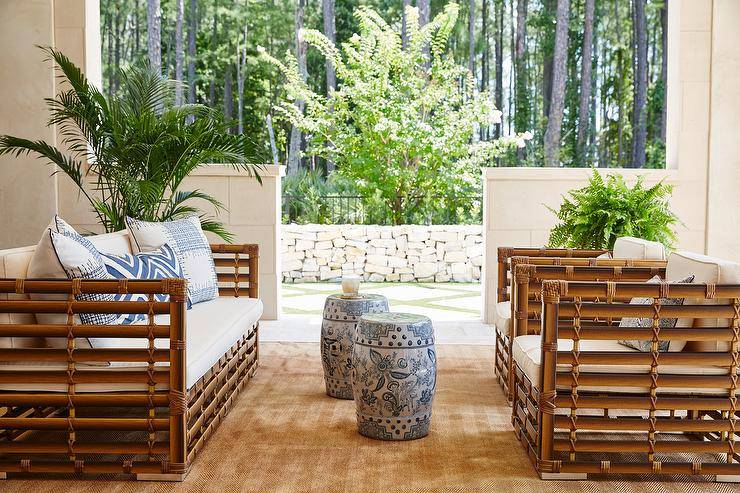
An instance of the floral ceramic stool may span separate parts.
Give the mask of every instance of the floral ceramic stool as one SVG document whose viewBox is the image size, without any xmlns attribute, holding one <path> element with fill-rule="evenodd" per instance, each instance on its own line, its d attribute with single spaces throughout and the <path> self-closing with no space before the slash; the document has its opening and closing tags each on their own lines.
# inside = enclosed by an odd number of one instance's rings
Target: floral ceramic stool
<svg viewBox="0 0 740 493">
<path fill-rule="evenodd" d="M 352 361 L 353 389 L 359 433 L 370 438 L 385 440 L 411 440 L 428 435 L 432 413 L 432 404 L 436 383 L 436 358 L 432 323 L 428 317 L 403 313 L 380 313 L 361 316 L 356 330 Z"/>
<path fill-rule="evenodd" d="M 388 312 L 388 301 L 383 295 L 364 294 L 349 298 L 341 295 L 332 295 L 328 297 L 325 304 L 321 334 L 321 354 L 327 394 L 332 397 L 343 399 L 353 399 L 351 382 L 350 365 L 355 328 L 360 316 L 366 313 Z"/>
</svg>

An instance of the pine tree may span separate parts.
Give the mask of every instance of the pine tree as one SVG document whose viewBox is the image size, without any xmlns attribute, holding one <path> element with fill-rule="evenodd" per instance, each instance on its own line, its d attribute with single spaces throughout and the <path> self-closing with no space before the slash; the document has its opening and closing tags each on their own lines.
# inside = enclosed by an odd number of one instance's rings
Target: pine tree
<svg viewBox="0 0 740 493">
<path fill-rule="evenodd" d="M 554 167 L 560 165 L 560 147 L 562 123 L 564 112 L 564 104 L 567 70 L 568 32 L 570 0 L 557 0 L 557 9 L 555 43 L 553 54 L 553 77 L 551 102 L 544 142 L 545 162 L 546 166 Z"/>
</svg>

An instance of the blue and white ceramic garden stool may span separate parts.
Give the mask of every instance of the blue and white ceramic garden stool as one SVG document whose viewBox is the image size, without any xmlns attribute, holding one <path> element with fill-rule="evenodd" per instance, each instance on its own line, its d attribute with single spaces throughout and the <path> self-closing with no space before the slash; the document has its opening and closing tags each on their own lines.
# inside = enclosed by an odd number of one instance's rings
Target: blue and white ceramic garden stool
<svg viewBox="0 0 740 493">
<path fill-rule="evenodd" d="M 357 323 L 361 315 L 368 313 L 388 312 L 388 301 L 384 296 L 373 294 L 363 294 L 350 298 L 341 295 L 330 295 L 325 302 L 321 334 L 321 354 L 327 394 L 332 397 L 343 399 L 353 399 L 351 382 L 350 365 L 355 329 Z"/>
<path fill-rule="evenodd" d="M 359 433 L 370 438 L 385 440 L 411 440 L 428 435 L 432 414 L 432 405 L 436 384 L 436 358 L 432 323 L 428 317 L 403 313 L 380 313 L 363 315 L 358 322 L 352 358 L 353 389 Z"/>
</svg>

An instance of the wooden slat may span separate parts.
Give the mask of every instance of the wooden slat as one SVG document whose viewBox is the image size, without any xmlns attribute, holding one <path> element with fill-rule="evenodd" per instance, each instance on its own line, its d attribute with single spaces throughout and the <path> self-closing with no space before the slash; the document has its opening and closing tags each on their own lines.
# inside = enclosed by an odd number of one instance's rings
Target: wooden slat
<svg viewBox="0 0 740 493">
<path fill-rule="evenodd" d="M 649 445 L 647 440 L 598 440 L 578 439 L 573 444 L 576 452 L 649 452 Z M 655 453 L 720 453 L 729 451 L 728 442 L 708 442 L 672 440 L 657 440 L 655 444 Z M 563 439 L 556 439 L 554 445 L 556 451 L 571 451 L 571 444 L 569 440 Z"/>
<path fill-rule="evenodd" d="M 139 302 L 133 301 L 74 301 L 70 303 L 66 301 L 6 300 L 0 300 L 0 313 L 66 313 L 70 304 L 74 314 L 89 313 L 118 313 L 145 314 L 149 313 L 149 303 L 144 301 Z M 169 303 L 163 302 L 152 302 L 154 314 L 165 314 L 169 312 Z"/>
<path fill-rule="evenodd" d="M 575 421 L 577 430 L 612 431 L 649 431 L 651 427 L 650 421 L 642 418 L 621 417 L 617 418 L 585 417 L 578 416 Z M 696 432 L 727 431 L 731 429 L 730 420 L 726 419 L 719 420 L 691 419 L 657 418 L 655 422 L 655 430 L 661 432 Z M 559 429 L 570 429 L 571 421 L 569 416 L 555 416 L 555 427 Z"/>
<path fill-rule="evenodd" d="M 149 333 L 148 325 L 76 325 L 72 328 L 74 337 L 117 338 L 147 338 Z M 31 336 L 42 337 L 67 337 L 69 330 L 69 326 L 65 325 L 19 324 L 0 324 L 0 337 L 27 337 Z M 169 325 L 154 325 L 152 329 L 153 336 L 157 338 L 169 338 Z"/>
<path fill-rule="evenodd" d="M 591 351 L 586 351 L 578 353 L 578 364 L 583 365 L 651 365 L 653 361 L 651 353 L 635 351 L 625 352 Z M 704 352 L 700 353 L 686 352 L 664 352 L 658 356 L 659 365 L 670 365 L 709 366 L 713 365 L 720 366 L 731 366 L 733 362 L 732 355 L 726 352 Z M 576 364 L 576 359 L 571 351 L 558 351 L 557 356 L 557 364 Z"/>
<path fill-rule="evenodd" d="M 70 425 L 77 430 L 98 430 L 147 431 L 151 425 L 155 431 L 168 431 L 169 419 L 156 418 L 151 420 L 138 418 L 71 418 L 67 417 L 61 418 L 12 418 L 0 417 L 0 428 L 9 429 L 40 430 L 67 430 Z"/>
<path fill-rule="evenodd" d="M 243 274 L 243 273 L 236 275 L 232 273 L 224 272 L 218 272 L 217 277 L 219 282 L 232 282 L 245 283 L 249 282 L 250 278 L 250 274 Z"/>
<path fill-rule="evenodd" d="M 147 407 L 151 397 L 146 392 L 132 393 L 78 393 L 70 396 L 65 393 L 47 393 L 15 392 L 13 393 L 0 393 L 0 406 L 67 406 L 70 402 L 77 407 L 96 407 L 100 406 L 105 407 L 117 406 L 126 407 Z M 155 392 L 150 400 L 156 407 L 167 407 L 169 403 L 169 396 L 167 392 Z"/>
<path fill-rule="evenodd" d="M 249 263 L 249 259 L 245 258 L 236 259 L 232 258 L 214 258 L 214 262 L 216 267 L 233 267 L 237 265 L 241 267 L 248 267 Z"/>
<path fill-rule="evenodd" d="M 150 377 L 146 369 L 140 370 L 115 370 L 111 369 L 97 370 L 77 370 L 74 374 L 74 382 L 78 384 L 123 383 L 147 383 Z M 0 383 L 6 384 L 22 382 L 26 384 L 49 383 L 66 383 L 70 380 L 66 370 L 50 370 L 36 371 L 8 370 L 1 369 L 0 374 Z M 169 378 L 169 369 L 156 368 L 151 376 L 155 383 L 167 383 Z"/>
<path fill-rule="evenodd" d="M 580 387 L 604 387 L 608 389 L 612 387 L 637 387 L 650 388 L 653 379 L 650 374 L 589 373 L 579 372 L 577 380 Z M 689 374 L 679 375 L 672 375 L 660 374 L 657 379 L 657 387 L 684 388 L 723 389 L 728 388 L 731 382 L 728 376 L 716 375 L 693 375 Z M 559 386 L 570 386 L 573 382 L 573 374 L 569 372 L 557 372 L 556 381 Z"/>
<path fill-rule="evenodd" d="M 130 349 L 108 348 L 106 349 L 75 349 L 73 353 L 75 362 L 147 362 L 151 359 L 155 362 L 169 362 L 169 349 L 157 349 L 153 351 L 151 357 L 147 349 Z M 66 349 L 58 349 L 14 348 L 12 349 L 0 349 L 0 361 L 46 362 L 53 361 L 68 362 L 69 354 Z"/>
<path fill-rule="evenodd" d="M 75 452 L 80 453 L 132 454 L 146 454 L 150 451 L 147 443 L 128 442 L 100 443 L 78 441 L 74 445 Z M 35 441 L 23 442 L 24 441 L 6 443 L 0 441 L 0 453 L 15 454 L 34 454 L 67 453 L 69 450 L 67 443 L 51 442 L 39 442 Z M 167 442 L 155 442 L 152 448 L 152 452 L 159 454 L 167 452 Z"/>
<path fill-rule="evenodd" d="M 579 395 L 578 400 L 578 409 L 633 409 L 646 410 L 651 409 L 651 401 L 649 397 L 641 397 L 614 395 L 595 396 Z M 728 398 L 691 397 L 693 396 L 669 397 L 659 396 L 656 400 L 656 410 L 696 410 L 715 409 L 721 411 L 730 410 L 730 402 Z M 573 402 L 570 396 L 566 394 L 558 394 L 555 398 L 555 403 L 558 408 L 570 409 Z"/>
</svg>

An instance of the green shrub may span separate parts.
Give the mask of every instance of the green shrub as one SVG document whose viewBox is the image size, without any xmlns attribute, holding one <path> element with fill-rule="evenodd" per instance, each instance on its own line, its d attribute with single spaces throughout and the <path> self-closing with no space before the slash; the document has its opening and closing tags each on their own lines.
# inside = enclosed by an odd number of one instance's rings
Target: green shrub
<svg viewBox="0 0 740 493">
<path fill-rule="evenodd" d="M 640 176 L 633 187 L 629 187 L 621 175 L 609 175 L 604 178 L 595 168 L 588 184 L 582 188 L 570 191 L 558 210 L 547 207 L 557 216 L 559 223 L 550 233 L 549 243 L 551 247 L 591 248 L 596 249 L 612 249 L 616 238 L 622 236 L 633 236 L 662 243 L 670 249 L 677 239 L 673 227 L 681 221 L 670 211 L 668 202 L 672 192 L 672 186 L 661 182 L 649 188 L 643 186 L 644 177 Z"/>
</svg>

